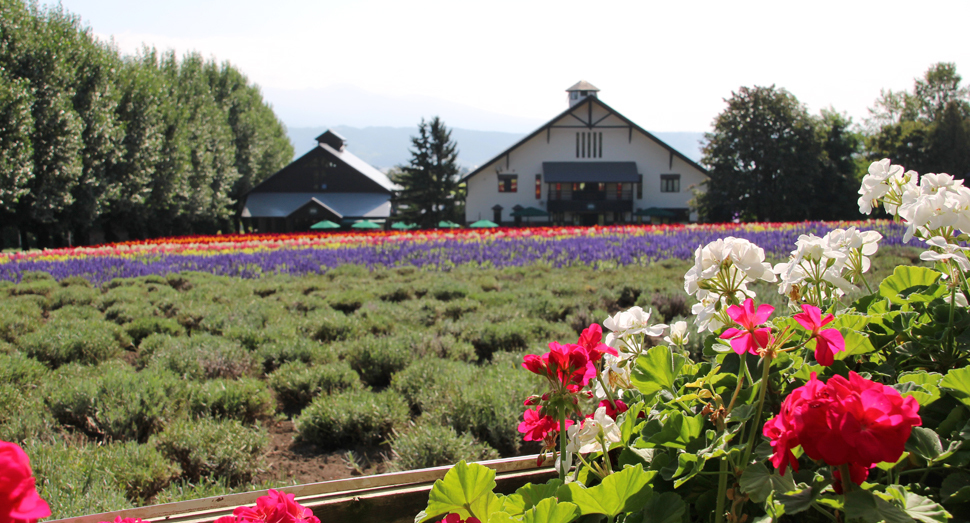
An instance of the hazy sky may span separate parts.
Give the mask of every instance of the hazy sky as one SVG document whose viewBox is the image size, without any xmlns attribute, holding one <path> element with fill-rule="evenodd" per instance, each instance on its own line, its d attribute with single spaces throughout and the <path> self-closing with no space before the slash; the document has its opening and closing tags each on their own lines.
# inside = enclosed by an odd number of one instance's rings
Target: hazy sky
<svg viewBox="0 0 970 523">
<path fill-rule="evenodd" d="M 234 64 L 264 89 L 264 95 L 288 125 L 396 125 L 432 111 L 462 127 L 522 132 L 546 121 L 566 108 L 565 89 L 582 78 L 601 88 L 600 98 L 645 128 L 657 131 L 707 131 L 732 91 L 743 85 L 776 85 L 788 89 L 813 112 L 830 105 L 860 121 L 883 88 L 906 90 L 933 62 L 952 61 L 970 82 L 970 51 L 966 31 L 970 1 L 819 1 L 809 2 L 679 1 L 649 2 L 426 1 L 170 0 L 151 2 L 124 0 L 61 0 L 65 8 L 77 14 L 101 37 L 112 38 L 123 52 L 135 52 L 143 43 L 183 53 L 191 50 Z M 355 121 L 318 121 L 339 118 Z"/>
</svg>

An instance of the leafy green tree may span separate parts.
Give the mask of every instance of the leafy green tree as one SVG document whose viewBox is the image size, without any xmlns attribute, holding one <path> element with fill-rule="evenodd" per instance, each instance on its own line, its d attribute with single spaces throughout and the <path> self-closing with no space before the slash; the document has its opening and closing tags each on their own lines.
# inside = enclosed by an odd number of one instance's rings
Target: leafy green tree
<svg viewBox="0 0 970 523">
<path fill-rule="evenodd" d="M 858 186 L 861 181 L 860 174 L 865 173 L 868 166 L 861 157 L 863 138 L 861 134 L 855 130 L 851 118 L 831 109 L 823 109 L 816 121 L 817 138 L 821 145 L 822 151 L 820 168 L 823 183 L 816 187 L 815 201 L 813 203 L 812 218 L 829 220 L 854 218 L 858 215 L 857 196 Z"/>
<path fill-rule="evenodd" d="M 30 138 L 33 133 L 33 120 L 30 109 L 33 102 L 33 98 L 29 88 L 29 82 L 23 79 L 10 79 L 0 69 L 0 211 L 7 222 L 11 218 L 21 197 L 25 195 L 28 189 L 28 183 L 33 175 L 33 156 L 32 143 Z"/>
<path fill-rule="evenodd" d="M 950 100 L 932 127 L 929 136 L 928 156 L 930 160 L 929 171 L 948 173 L 958 178 L 963 178 L 970 173 L 970 135 L 967 130 L 970 121 L 963 115 L 959 102 Z"/>
<path fill-rule="evenodd" d="M 429 122 L 422 120 L 418 128 L 418 135 L 411 138 L 413 147 L 411 151 L 412 157 L 408 166 L 402 167 L 391 179 L 403 188 L 393 198 L 403 219 L 426 228 L 436 227 L 441 220 L 461 220 L 457 214 L 459 203 L 465 201 L 459 182 L 457 161 L 457 145 L 451 139 L 451 132 L 437 116 Z"/>
<path fill-rule="evenodd" d="M 708 221 L 725 221 L 738 218 L 743 220 L 776 221 L 815 219 L 819 217 L 819 209 L 828 203 L 818 200 L 819 190 L 828 181 L 823 165 L 825 153 L 816 122 L 792 94 L 782 88 L 757 87 L 742 87 L 727 100 L 728 107 L 714 120 L 714 132 L 706 134 L 708 142 L 703 151 L 702 163 L 708 166 L 709 176 L 705 190 L 697 199 L 699 210 Z"/>
</svg>

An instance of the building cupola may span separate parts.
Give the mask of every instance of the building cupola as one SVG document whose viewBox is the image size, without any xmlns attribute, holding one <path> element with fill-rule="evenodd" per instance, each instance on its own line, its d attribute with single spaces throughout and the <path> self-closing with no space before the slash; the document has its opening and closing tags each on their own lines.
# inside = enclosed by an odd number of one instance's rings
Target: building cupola
<svg viewBox="0 0 970 523">
<path fill-rule="evenodd" d="M 585 80 L 582 80 L 567 89 L 569 106 L 572 107 L 584 99 L 588 96 L 597 97 L 597 92 L 600 90 Z"/>
<path fill-rule="evenodd" d="M 346 146 L 346 139 L 338 133 L 328 129 L 328 130 L 316 138 L 317 143 L 325 144 L 337 151 L 343 151 Z"/>
</svg>

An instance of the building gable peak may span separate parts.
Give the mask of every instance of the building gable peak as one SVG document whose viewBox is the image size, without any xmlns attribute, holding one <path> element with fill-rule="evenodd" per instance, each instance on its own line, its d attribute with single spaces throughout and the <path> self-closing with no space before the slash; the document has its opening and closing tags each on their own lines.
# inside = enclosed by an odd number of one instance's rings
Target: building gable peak
<svg viewBox="0 0 970 523">
<path fill-rule="evenodd" d="M 599 89 L 594 86 L 590 83 L 584 80 L 581 80 L 566 90 L 568 94 L 568 102 L 570 107 L 574 106 L 584 99 L 589 96 L 598 97 Z"/>
<path fill-rule="evenodd" d="M 337 151 L 343 151 L 346 146 L 347 140 L 341 135 L 332 130 L 328 129 L 328 130 L 316 138 L 316 142 L 325 144 Z"/>
</svg>

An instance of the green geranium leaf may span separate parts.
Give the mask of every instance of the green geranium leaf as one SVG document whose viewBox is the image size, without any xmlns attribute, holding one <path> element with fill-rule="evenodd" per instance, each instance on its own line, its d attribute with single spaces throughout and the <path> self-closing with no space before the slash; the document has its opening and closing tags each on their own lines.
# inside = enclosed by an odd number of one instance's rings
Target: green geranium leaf
<svg viewBox="0 0 970 523">
<path fill-rule="evenodd" d="M 631 380 L 634 386 L 642 393 L 647 396 L 652 396 L 663 390 L 674 392 L 675 380 L 685 362 L 684 356 L 673 355 L 667 346 L 657 346 L 652 348 L 645 354 L 638 357 L 631 374 Z"/>
<path fill-rule="evenodd" d="M 559 502 L 552 496 L 541 501 L 532 508 L 525 512 L 522 521 L 524 523 L 568 523 L 579 517 L 581 513 L 577 505 L 567 502 Z"/>
<path fill-rule="evenodd" d="M 490 515 L 490 518 L 487 523 L 523 523 L 518 519 L 507 513 L 502 511 L 494 512 Z"/>
<path fill-rule="evenodd" d="M 962 472 L 951 474 L 944 479 L 941 486 L 940 493 L 943 503 L 965 503 L 970 502 L 970 474 Z"/>
<path fill-rule="evenodd" d="M 901 305 L 907 303 L 912 298 L 928 301 L 921 294 L 927 293 L 932 294 L 931 288 L 939 279 L 942 275 L 937 271 L 923 267 L 901 266 L 896 267 L 892 275 L 883 280 L 879 287 L 879 294 L 894 304 Z"/>
<path fill-rule="evenodd" d="M 471 515 L 482 521 L 489 521 L 491 514 L 499 510 L 502 504 L 501 499 L 492 492 L 496 486 L 494 470 L 478 464 L 467 464 L 462 460 L 447 472 L 444 478 L 435 481 L 429 496 L 429 500 L 424 517 L 419 523 L 450 513 L 458 513 L 464 519 Z"/>
<path fill-rule="evenodd" d="M 924 371 L 899 374 L 897 381 L 899 385 L 912 384 L 919 387 L 906 389 L 897 387 L 901 394 L 905 397 L 913 396 L 922 408 L 935 401 L 941 397 L 939 385 L 944 376 L 938 373 L 929 373 Z"/>
<path fill-rule="evenodd" d="M 900 508 L 880 498 L 865 490 L 856 489 L 846 495 L 844 509 L 847 520 L 860 519 L 868 523 L 912 523 L 912 519 Z"/>
<path fill-rule="evenodd" d="M 901 508 L 904 513 L 911 518 L 917 521 L 925 523 L 944 523 L 950 518 L 950 514 L 940 505 L 930 499 L 908 491 L 904 487 L 897 485 L 887 487 L 886 492 L 891 498 L 894 508 Z M 880 503 L 882 500 L 877 499 L 877 506 L 881 511 Z"/>
<path fill-rule="evenodd" d="M 964 367 L 962 368 L 949 370 L 945 377 L 940 381 L 939 386 L 945 389 L 953 396 L 969 408 L 970 406 L 970 367 Z"/>
<path fill-rule="evenodd" d="M 680 523 L 686 511 L 686 505 L 680 496 L 672 492 L 667 492 L 653 496 L 644 508 L 638 513 L 630 515 L 625 519 L 625 523 Z"/>
<path fill-rule="evenodd" d="M 582 515 L 593 514 L 602 514 L 613 517 L 621 513 L 635 512 L 643 508 L 649 500 L 653 492 L 648 482 L 658 473 L 654 471 L 644 471 L 642 466 L 638 465 L 607 476 L 600 484 L 592 488 L 585 488 L 577 483 L 570 483 L 563 486 L 559 489 L 558 494 L 560 501 L 568 501 L 578 506 Z"/>
<path fill-rule="evenodd" d="M 674 488 L 678 488 L 684 483 L 701 471 L 706 463 L 706 459 L 697 455 L 688 453 L 682 453 L 677 456 L 677 467 L 670 478 L 664 478 L 669 480 L 675 478 L 677 478 L 674 484 Z M 669 472 L 669 468 L 665 471 Z"/>
<path fill-rule="evenodd" d="M 740 479 L 741 490 L 757 503 L 762 503 L 766 501 L 771 493 L 784 494 L 796 489 L 791 472 L 785 477 L 769 471 L 763 463 L 757 463 L 746 468 Z"/>
<path fill-rule="evenodd" d="M 845 350 L 835 354 L 835 360 L 842 360 L 848 357 L 866 354 L 875 351 L 875 350 L 867 335 L 851 330 L 842 330 L 845 341 Z M 814 348 L 815 341 L 810 344 Z"/>
<path fill-rule="evenodd" d="M 943 453 L 943 446 L 937 433 L 931 429 L 923 427 L 913 427 L 910 437 L 906 443 L 906 450 L 924 459 L 929 462 L 933 461 Z"/>
<path fill-rule="evenodd" d="M 812 503 L 816 496 L 812 488 L 806 488 L 793 494 L 774 494 L 773 499 L 784 507 L 784 514 L 793 514 L 805 511 L 812 507 Z"/>
<path fill-rule="evenodd" d="M 830 324 L 826 325 L 826 328 L 836 328 L 843 331 L 847 330 L 856 331 L 862 331 L 869 322 L 869 317 L 863 314 L 843 314 L 836 317 Z"/>
<path fill-rule="evenodd" d="M 647 441 L 652 444 L 681 449 L 685 449 L 691 442 L 701 436 L 704 423 L 704 414 L 698 414 L 692 417 L 685 416 L 681 411 L 675 411 L 666 420 L 661 431 L 652 435 Z"/>
<path fill-rule="evenodd" d="M 502 511 L 514 516 L 523 514 L 527 510 L 531 509 L 544 499 L 554 497 L 558 489 L 563 483 L 558 479 L 553 479 L 544 484 L 538 484 L 528 483 L 518 489 L 515 493 L 510 495 L 505 498 L 501 509 Z"/>
</svg>

